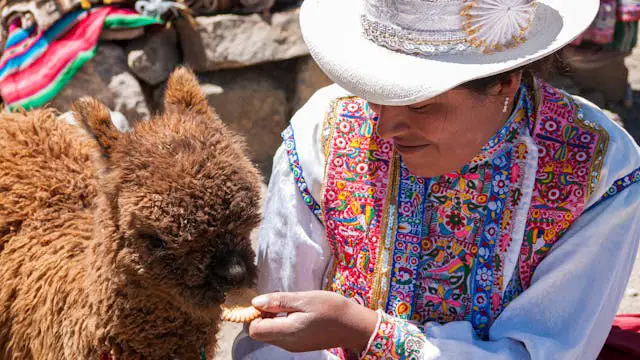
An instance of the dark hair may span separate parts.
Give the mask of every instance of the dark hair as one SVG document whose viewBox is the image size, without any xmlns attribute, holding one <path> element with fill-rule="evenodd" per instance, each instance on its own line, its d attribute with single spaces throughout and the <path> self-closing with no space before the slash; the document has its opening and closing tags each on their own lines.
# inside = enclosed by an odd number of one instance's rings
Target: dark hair
<svg viewBox="0 0 640 360">
<path fill-rule="evenodd" d="M 534 62 L 518 68 L 502 73 L 491 76 L 470 81 L 459 86 L 461 87 L 482 94 L 486 93 L 488 89 L 506 80 L 510 76 L 515 73 L 522 71 L 525 77 L 547 79 L 560 68 L 561 63 L 559 57 L 555 54 L 554 54 Z"/>
</svg>

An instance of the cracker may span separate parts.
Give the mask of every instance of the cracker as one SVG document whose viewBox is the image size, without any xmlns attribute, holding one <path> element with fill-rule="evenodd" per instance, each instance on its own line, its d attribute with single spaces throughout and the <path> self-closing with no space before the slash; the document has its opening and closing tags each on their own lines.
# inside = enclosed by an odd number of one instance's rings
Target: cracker
<svg viewBox="0 0 640 360">
<path fill-rule="evenodd" d="M 221 317 L 223 321 L 239 323 L 248 323 L 260 317 L 261 312 L 252 306 L 245 307 L 235 306 L 230 308 L 223 305 L 222 308 L 222 313 Z"/>
</svg>

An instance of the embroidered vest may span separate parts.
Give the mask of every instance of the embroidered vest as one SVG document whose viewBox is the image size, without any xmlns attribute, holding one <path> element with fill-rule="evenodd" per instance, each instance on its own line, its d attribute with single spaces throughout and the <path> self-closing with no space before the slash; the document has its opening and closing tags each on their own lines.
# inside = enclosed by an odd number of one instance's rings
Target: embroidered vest
<svg viewBox="0 0 640 360">
<path fill-rule="evenodd" d="M 428 322 L 469 321 L 481 338 L 487 339 L 491 325 L 507 304 L 529 287 L 535 270 L 556 242 L 582 213 L 597 183 L 608 144 L 608 135 L 604 130 L 583 120 L 581 110 L 570 97 L 546 84 L 540 83 L 523 90 L 524 104 L 476 158 L 457 172 L 427 179 L 415 176 L 406 168 L 391 142 L 383 140 L 376 135 L 375 129 L 378 118 L 365 101 L 356 97 L 338 99 L 327 118 L 325 143 L 326 167 L 321 216 L 335 258 L 327 288 L 373 309 L 382 309 L 393 316 L 422 325 Z"/>
</svg>

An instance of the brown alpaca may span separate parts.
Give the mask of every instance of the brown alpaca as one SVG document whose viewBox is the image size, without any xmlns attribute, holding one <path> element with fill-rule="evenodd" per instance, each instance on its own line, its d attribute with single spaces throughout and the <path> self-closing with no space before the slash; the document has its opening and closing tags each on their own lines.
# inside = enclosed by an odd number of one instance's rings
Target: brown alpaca
<svg viewBox="0 0 640 360">
<path fill-rule="evenodd" d="M 148 122 L 139 122 L 131 133 L 118 133 L 111 123 L 108 110 L 95 99 L 81 99 L 74 105 L 75 117 L 86 131 L 58 119 L 52 110 L 0 116 L 0 359 L 40 360 L 79 359 L 199 359 L 202 350 L 210 360 L 215 351 L 215 339 L 224 293 L 231 289 L 250 285 L 256 276 L 249 234 L 259 221 L 259 175 L 245 155 L 240 140 L 229 132 L 208 105 L 193 74 L 180 68 L 171 77 L 166 94 L 165 113 Z"/>
</svg>

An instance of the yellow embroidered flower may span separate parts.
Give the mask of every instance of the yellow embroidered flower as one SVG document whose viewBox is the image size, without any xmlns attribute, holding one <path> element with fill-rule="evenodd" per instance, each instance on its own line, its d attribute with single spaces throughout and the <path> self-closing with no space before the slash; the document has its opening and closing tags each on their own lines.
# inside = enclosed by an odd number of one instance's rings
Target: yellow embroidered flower
<svg viewBox="0 0 640 360">
<path fill-rule="evenodd" d="M 547 229 L 544 233 L 543 237 L 545 241 L 550 241 L 555 238 L 555 237 L 557 233 L 555 229 Z"/>
<path fill-rule="evenodd" d="M 396 307 L 396 313 L 399 315 L 403 315 L 408 314 L 410 310 L 410 306 L 409 304 L 405 302 L 400 302 Z"/>
</svg>

